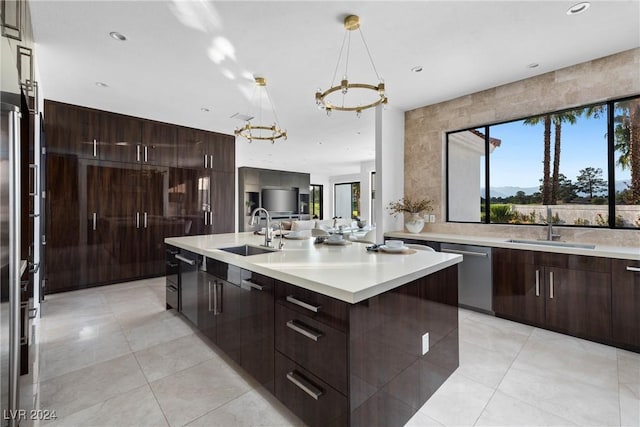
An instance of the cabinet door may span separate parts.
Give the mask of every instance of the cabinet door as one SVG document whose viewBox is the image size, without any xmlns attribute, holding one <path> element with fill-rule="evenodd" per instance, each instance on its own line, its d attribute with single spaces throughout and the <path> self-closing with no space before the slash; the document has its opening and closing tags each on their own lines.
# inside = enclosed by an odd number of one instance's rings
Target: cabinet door
<svg viewBox="0 0 640 427">
<path fill-rule="evenodd" d="M 81 204 L 82 210 L 81 215 L 84 219 L 80 233 L 79 247 L 81 254 L 82 260 L 78 267 L 80 274 L 79 284 L 84 285 L 104 284 L 111 282 L 112 260 L 109 250 L 112 244 L 108 224 L 105 217 L 102 204 L 107 202 L 102 193 L 109 183 L 104 181 L 109 177 L 102 173 L 97 161 L 92 164 L 83 164 L 82 173 L 87 175 L 81 180 L 86 182 L 86 188 L 84 188 L 86 207 Z"/>
<path fill-rule="evenodd" d="M 610 274 L 608 273 L 549 267 L 545 267 L 546 295 L 546 322 L 548 326 L 561 330 L 573 335 L 597 339 L 611 339 L 611 289 Z"/>
<path fill-rule="evenodd" d="M 206 234 L 205 223 L 207 228 L 210 221 L 210 178 L 209 171 L 201 169 L 189 169 L 181 168 L 176 171 L 174 184 L 173 188 L 178 196 L 173 196 L 179 201 L 178 214 L 179 219 L 184 223 L 183 228 L 185 236 Z"/>
<path fill-rule="evenodd" d="M 173 223 L 167 214 L 168 202 L 168 192 L 169 172 L 168 167 L 145 165 L 140 169 L 139 184 L 141 190 L 139 194 L 139 204 L 141 235 L 142 239 L 139 246 L 140 252 L 138 258 L 141 262 L 141 276 L 153 276 L 162 274 L 164 261 L 164 244 L 165 230 Z"/>
<path fill-rule="evenodd" d="M 211 209 L 212 215 L 212 226 L 211 233 L 229 233 L 234 232 L 235 224 L 235 219 L 234 215 L 235 211 L 234 183 L 235 177 L 234 173 L 222 172 L 212 172 L 212 191 L 211 195 L 212 199 Z"/>
<path fill-rule="evenodd" d="M 141 161 L 143 154 L 141 145 L 142 137 L 142 125 L 140 120 L 132 117 L 105 112 L 101 112 L 101 129 L 99 145 L 99 156 L 101 160 L 136 163 Z"/>
<path fill-rule="evenodd" d="M 213 169 L 217 171 L 226 172 L 235 172 L 235 137 L 233 136 L 221 134 L 213 134 L 209 145 L 210 147 L 210 152 L 213 157 Z"/>
<path fill-rule="evenodd" d="M 48 153 L 68 154 L 90 159 L 99 157 L 100 146 L 100 115 L 98 111 L 57 102 L 47 101 L 45 105 L 45 131 L 47 135 L 47 147 Z"/>
<path fill-rule="evenodd" d="M 204 271 L 198 271 L 198 329 L 213 342 L 217 344 L 216 321 L 217 321 L 216 310 L 218 304 L 217 297 L 220 285 L 218 280 L 215 276 Z"/>
<path fill-rule="evenodd" d="M 617 342 L 640 349 L 640 261 L 624 260 L 612 260 L 612 287 L 613 339 Z"/>
<path fill-rule="evenodd" d="M 237 285 L 224 281 L 219 280 L 219 284 L 215 307 L 217 316 L 216 323 L 217 346 L 239 364 L 241 359 L 242 334 L 243 306 L 243 295 L 244 291 Z"/>
<path fill-rule="evenodd" d="M 47 244 L 45 248 L 46 270 L 46 293 L 74 289 L 77 285 L 79 278 L 80 253 L 79 248 L 80 230 L 85 219 L 80 217 L 78 170 L 78 157 L 72 156 L 50 153 L 46 157 L 46 199 L 47 207 L 46 228 Z"/>
<path fill-rule="evenodd" d="M 177 149 L 178 154 L 177 159 L 178 167 L 183 168 L 195 168 L 199 169 L 205 167 L 205 155 L 208 155 L 208 140 L 206 132 L 189 128 L 180 127 L 178 130 Z M 209 163 L 209 159 L 207 156 L 207 167 Z"/>
<path fill-rule="evenodd" d="M 274 365 L 274 279 L 251 272 L 251 276 L 241 283 L 242 294 L 243 316 L 241 320 L 241 366 L 254 378 L 268 389 L 273 392 Z"/>
<path fill-rule="evenodd" d="M 493 308 L 497 314 L 531 323 L 540 324 L 544 322 L 545 312 L 544 288 L 541 267 L 534 265 L 532 252 L 498 248 L 492 248 L 493 286 Z"/>
<path fill-rule="evenodd" d="M 157 165 L 161 165 L 173 167 L 177 167 L 177 152 L 176 148 L 177 134 L 177 127 L 172 125 L 148 121 L 143 121 L 143 131 L 142 137 L 143 149 L 143 158 L 146 158 L 146 163 Z"/>
</svg>

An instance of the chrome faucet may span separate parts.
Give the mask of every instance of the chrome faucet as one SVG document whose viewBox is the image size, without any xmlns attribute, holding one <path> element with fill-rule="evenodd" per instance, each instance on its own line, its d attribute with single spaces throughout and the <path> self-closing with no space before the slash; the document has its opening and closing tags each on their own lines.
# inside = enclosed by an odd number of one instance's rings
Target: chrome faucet
<svg viewBox="0 0 640 427">
<path fill-rule="evenodd" d="M 284 246 L 284 242 L 283 237 L 284 237 L 283 233 L 283 229 L 282 222 L 278 222 L 279 234 L 279 242 L 278 249 L 282 249 Z"/>
<path fill-rule="evenodd" d="M 266 216 L 266 220 L 265 237 L 264 247 L 271 247 L 270 226 L 270 217 L 269 213 L 265 208 L 259 207 L 252 212 L 251 217 L 250 225 L 255 225 L 256 214 L 259 212 L 264 212 Z"/>
<path fill-rule="evenodd" d="M 552 241 L 559 240 L 560 236 L 560 234 L 555 234 L 553 230 L 553 220 L 551 208 L 550 206 L 547 206 L 547 218 L 546 222 L 547 226 L 547 239 L 548 241 Z"/>
</svg>

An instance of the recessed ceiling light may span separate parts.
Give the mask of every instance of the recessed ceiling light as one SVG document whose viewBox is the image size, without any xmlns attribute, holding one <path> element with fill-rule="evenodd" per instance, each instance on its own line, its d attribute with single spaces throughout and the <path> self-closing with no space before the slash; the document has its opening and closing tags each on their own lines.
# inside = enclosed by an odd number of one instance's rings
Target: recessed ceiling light
<svg viewBox="0 0 640 427">
<path fill-rule="evenodd" d="M 532 69 L 535 68 L 536 68 L 540 65 L 537 63 L 531 63 L 527 65 L 527 67 Z"/>
<path fill-rule="evenodd" d="M 590 3 L 588 2 L 581 2 L 574 5 L 567 10 L 566 14 L 569 15 L 576 15 L 581 13 L 585 11 L 590 7 Z"/>
<path fill-rule="evenodd" d="M 423 67 L 418 65 L 419 66 L 413 66 L 415 67 L 411 68 L 411 71 L 415 73 L 418 73 L 423 71 Z"/>
<path fill-rule="evenodd" d="M 94 84 L 98 87 L 102 88 L 106 88 L 109 86 L 105 83 L 101 82 L 97 82 Z"/>
<path fill-rule="evenodd" d="M 109 33 L 110 37 L 111 37 L 116 40 L 121 41 L 126 41 L 127 39 L 127 37 L 121 33 L 113 31 Z"/>
<path fill-rule="evenodd" d="M 205 107 L 202 107 L 200 110 L 203 112 L 208 112 L 211 110 Z"/>
</svg>

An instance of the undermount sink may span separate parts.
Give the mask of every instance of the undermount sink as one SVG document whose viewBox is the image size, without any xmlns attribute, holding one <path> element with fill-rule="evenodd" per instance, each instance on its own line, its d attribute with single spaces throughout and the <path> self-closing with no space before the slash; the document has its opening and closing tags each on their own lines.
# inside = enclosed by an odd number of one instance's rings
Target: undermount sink
<svg viewBox="0 0 640 427">
<path fill-rule="evenodd" d="M 224 248 L 220 248 L 220 250 L 240 255 L 245 256 L 257 255 L 266 253 L 275 252 L 277 249 L 262 247 L 251 246 L 244 244 L 246 245 Z"/>
<path fill-rule="evenodd" d="M 589 244 L 572 243 L 568 242 L 557 241 L 537 240 L 515 239 L 510 239 L 505 242 L 513 243 L 528 244 L 549 246 L 564 247 L 586 249 L 595 249 L 595 245 Z"/>
</svg>

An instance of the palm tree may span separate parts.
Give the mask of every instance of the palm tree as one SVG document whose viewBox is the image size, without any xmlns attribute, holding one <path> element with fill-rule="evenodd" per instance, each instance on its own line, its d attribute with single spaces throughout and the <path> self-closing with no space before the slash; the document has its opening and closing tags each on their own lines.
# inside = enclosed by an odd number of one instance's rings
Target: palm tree
<svg viewBox="0 0 640 427">
<path fill-rule="evenodd" d="M 550 150 L 551 142 L 551 130 L 552 116 L 548 114 L 547 115 L 532 117 L 524 120 L 523 124 L 534 126 L 539 124 L 542 122 L 544 125 L 544 148 L 543 165 L 542 204 L 547 205 L 552 203 L 552 189 L 550 171 L 551 149 Z"/>
<path fill-rule="evenodd" d="M 616 162 L 623 170 L 630 169 L 631 175 L 631 184 L 629 188 L 629 195 L 626 202 L 632 204 L 640 204 L 640 99 L 633 99 L 631 100 L 616 102 L 614 121 L 615 126 L 614 131 L 614 149 L 620 154 Z M 598 106 L 590 107 L 586 109 L 586 116 L 597 118 L 606 113 L 606 105 L 600 105 Z"/>
<path fill-rule="evenodd" d="M 562 123 L 566 122 L 572 125 L 576 123 L 577 119 L 581 114 L 582 110 L 572 110 L 554 114 L 551 116 L 554 126 L 554 146 L 553 169 L 551 180 L 551 201 L 555 204 L 559 198 L 560 188 L 560 175 L 559 171 L 561 147 L 561 133 Z"/>
</svg>

